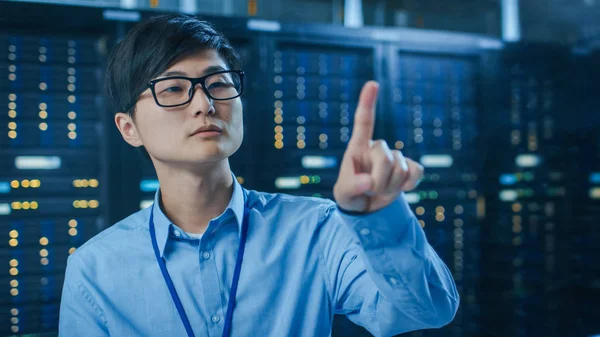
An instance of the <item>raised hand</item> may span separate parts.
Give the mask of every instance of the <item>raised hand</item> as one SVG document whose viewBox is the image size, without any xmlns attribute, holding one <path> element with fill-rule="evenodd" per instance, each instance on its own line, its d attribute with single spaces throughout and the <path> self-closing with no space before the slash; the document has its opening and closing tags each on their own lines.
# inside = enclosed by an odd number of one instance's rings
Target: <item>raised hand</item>
<svg viewBox="0 0 600 337">
<path fill-rule="evenodd" d="M 423 175 L 424 167 L 412 160 L 404 157 L 400 151 L 390 149 L 384 140 L 372 140 L 375 122 L 375 111 L 379 86 L 377 82 L 368 81 L 362 89 L 354 120 L 353 133 L 343 157 L 338 178 L 334 186 L 334 197 L 339 207 L 346 211 L 367 213 L 378 210 L 388 205 L 398 197 L 400 193 L 414 189 Z"/>
</svg>

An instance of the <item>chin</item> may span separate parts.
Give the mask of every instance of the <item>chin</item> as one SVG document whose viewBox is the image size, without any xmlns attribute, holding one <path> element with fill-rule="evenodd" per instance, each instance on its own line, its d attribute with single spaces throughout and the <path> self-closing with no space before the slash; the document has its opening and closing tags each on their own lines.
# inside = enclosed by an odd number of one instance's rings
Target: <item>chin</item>
<svg viewBox="0 0 600 337">
<path fill-rule="evenodd" d="M 225 160 L 235 153 L 241 144 L 241 140 L 239 143 L 227 142 L 208 142 L 187 144 L 171 151 L 167 151 L 164 156 L 156 158 L 164 162 L 171 162 L 174 164 L 179 163 L 179 165 L 192 166 L 201 164 L 216 163 Z"/>
<path fill-rule="evenodd" d="M 201 163 L 205 163 L 218 162 L 228 158 L 231 154 L 225 149 L 218 148 L 206 148 L 198 149 L 189 153 L 182 154 L 182 158 L 188 158 L 188 161 L 200 164 Z"/>
</svg>

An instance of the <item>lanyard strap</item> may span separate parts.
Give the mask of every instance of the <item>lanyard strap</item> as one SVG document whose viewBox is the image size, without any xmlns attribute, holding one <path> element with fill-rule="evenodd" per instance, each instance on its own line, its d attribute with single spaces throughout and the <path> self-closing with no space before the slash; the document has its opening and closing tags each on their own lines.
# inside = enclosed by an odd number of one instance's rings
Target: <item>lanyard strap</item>
<svg viewBox="0 0 600 337">
<path fill-rule="evenodd" d="M 242 229 L 234 273 L 224 325 L 223 337 L 229 337 L 231 330 L 232 318 L 236 295 L 245 246 L 247 236 L 249 212 L 247 205 L 247 200 L 245 200 L 244 207 L 244 212 L 242 224 Z M 195 337 L 190 323 L 174 285 L 166 267 L 166 262 L 160 255 L 156 238 L 154 222 L 153 221 L 153 208 L 152 206 L 149 222 L 149 227 L 151 239 L 156 259 L 173 301 L 187 333 L 188 337 Z M 247 199 L 246 191 L 243 196 Z"/>
</svg>

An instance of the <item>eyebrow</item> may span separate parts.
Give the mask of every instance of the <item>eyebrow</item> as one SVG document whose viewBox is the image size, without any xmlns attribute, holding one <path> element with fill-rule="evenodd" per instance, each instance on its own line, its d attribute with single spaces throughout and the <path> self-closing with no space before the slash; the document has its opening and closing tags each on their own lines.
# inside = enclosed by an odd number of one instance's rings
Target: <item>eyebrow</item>
<svg viewBox="0 0 600 337">
<path fill-rule="evenodd" d="M 226 69 L 219 65 L 214 65 L 206 68 L 202 73 L 202 75 L 204 75 L 215 72 L 222 71 L 226 70 Z M 185 72 L 181 71 L 169 71 L 160 75 L 159 77 L 180 76 L 186 76 L 187 78 L 188 74 Z"/>
</svg>

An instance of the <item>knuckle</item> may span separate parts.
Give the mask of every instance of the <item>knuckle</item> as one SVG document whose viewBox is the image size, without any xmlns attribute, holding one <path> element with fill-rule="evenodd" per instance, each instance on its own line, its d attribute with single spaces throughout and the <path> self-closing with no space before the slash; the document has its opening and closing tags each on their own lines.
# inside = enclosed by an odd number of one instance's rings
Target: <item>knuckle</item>
<svg viewBox="0 0 600 337">
<path fill-rule="evenodd" d="M 377 142 L 379 147 L 381 147 L 383 149 L 389 150 L 389 146 L 387 142 L 386 141 L 382 139 L 378 139 Z"/>
<path fill-rule="evenodd" d="M 423 177 L 425 170 L 424 166 L 420 164 L 416 163 L 417 169 L 417 174 L 419 178 L 419 179 Z"/>
<path fill-rule="evenodd" d="M 401 152 L 399 151 L 395 151 L 394 153 L 394 157 L 396 162 L 397 170 L 406 173 L 408 173 L 410 169 L 409 160 L 410 159 L 405 158 Z"/>
<path fill-rule="evenodd" d="M 381 158 L 379 159 L 380 163 L 381 163 L 386 166 L 392 166 L 395 164 L 395 160 L 394 157 L 386 154 L 383 155 L 379 157 Z"/>
<path fill-rule="evenodd" d="M 378 159 L 377 160 L 386 165 L 393 165 L 395 161 L 395 157 L 392 151 L 388 147 L 386 142 L 382 140 L 375 140 L 372 147 L 373 153 Z"/>
<path fill-rule="evenodd" d="M 402 164 L 401 163 L 404 158 L 404 157 L 400 151 L 398 150 L 393 150 L 392 153 L 394 159 L 398 164 Z"/>
<path fill-rule="evenodd" d="M 396 169 L 395 173 L 394 171 L 395 177 L 395 179 L 398 184 L 405 184 L 409 178 L 409 173 L 406 171 L 402 169 Z"/>
<path fill-rule="evenodd" d="M 403 167 L 402 167 L 401 163 L 397 163 L 397 165 L 395 167 L 395 172 L 405 177 L 409 175 L 409 170 L 407 170 Z"/>
<path fill-rule="evenodd" d="M 386 141 L 382 139 L 378 139 L 376 140 L 372 140 L 370 143 L 372 148 L 381 149 L 389 148 Z"/>
<path fill-rule="evenodd" d="M 424 166 L 418 162 L 412 159 L 408 158 L 406 158 L 407 163 L 413 172 L 420 176 L 423 175 L 423 174 L 425 170 Z"/>
</svg>

